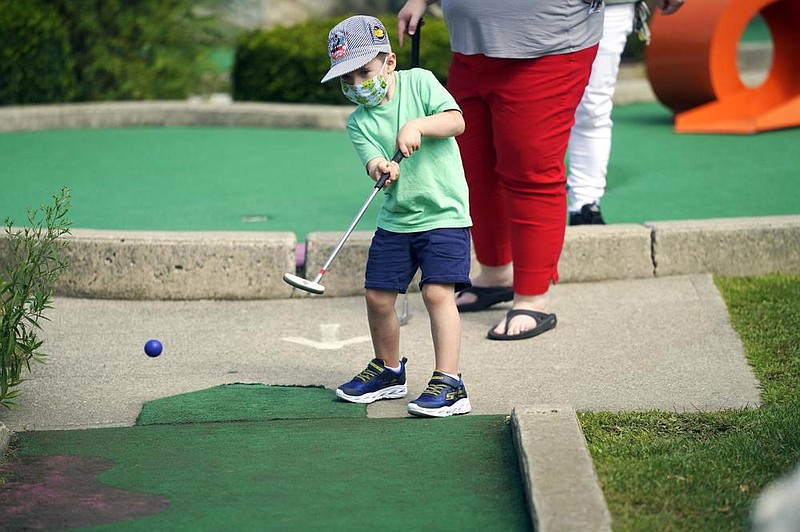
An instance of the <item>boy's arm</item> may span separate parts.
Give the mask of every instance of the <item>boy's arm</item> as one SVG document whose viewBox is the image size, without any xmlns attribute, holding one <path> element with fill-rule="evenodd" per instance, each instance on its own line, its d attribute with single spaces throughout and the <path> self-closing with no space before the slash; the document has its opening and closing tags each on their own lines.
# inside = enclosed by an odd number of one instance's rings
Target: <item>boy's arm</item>
<svg viewBox="0 0 800 532">
<path fill-rule="evenodd" d="M 419 149 L 422 137 L 443 138 L 457 136 L 463 133 L 465 128 L 465 124 L 461 111 L 453 109 L 410 120 L 403 125 L 397 136 L 397 147 L 406 158 Z"/>
</svg>

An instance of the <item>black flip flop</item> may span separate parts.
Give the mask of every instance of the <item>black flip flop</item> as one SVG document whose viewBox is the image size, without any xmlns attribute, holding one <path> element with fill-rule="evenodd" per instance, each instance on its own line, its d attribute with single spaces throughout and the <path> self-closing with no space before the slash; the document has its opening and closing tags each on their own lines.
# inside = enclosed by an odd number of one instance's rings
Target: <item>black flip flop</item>
<svg viewBox="0 0 800 532">
<path fill-rule="evenodd" d="M 490 287 L 481 287 L 473 286 L 460 291 L 459 294 L 473 294 L 478 298 L 474 302 L 466 304 L 459 304 L 457 307 L 459 312 L 475 312 L 485 310 L 496 304 L 513 300 L 514 296 L 513 288 L 500 286 Z"/>
<path fill-rule="evenodd" d="M 505 330 L 504 334 L 498 334 L 494 333 L 494 328 L 490 329 L 486 337 L 493 340 L 519 340 L 531 338 L 556 327 L 557 321 L 555 314 L 548 314 L 532 310 L 518 309 L 512 309 L 507 312 Z M 517 335 L 508 335 L 508 328 L 511 320 L 517 315 L 524 315 L 532 317 L 536 322 L 536 326 Z"/>
</svg>

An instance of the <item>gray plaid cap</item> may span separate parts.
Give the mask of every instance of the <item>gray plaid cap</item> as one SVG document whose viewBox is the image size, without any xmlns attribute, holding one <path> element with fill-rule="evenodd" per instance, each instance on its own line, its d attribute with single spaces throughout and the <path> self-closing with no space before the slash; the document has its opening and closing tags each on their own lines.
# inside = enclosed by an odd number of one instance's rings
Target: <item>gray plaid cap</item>
<svg viewBox="0 0 800 532">
<path fill-rule="evenodd" d="M 328 43 L 328 51 L 331 61 L 331 68 L 321 81 L 323 83 L 331 79 L 351 72 L 363 66 L 377 56 L 379 52 L 392 53 L 391 47 L 385 27 L 377 18 L 364 15 L 358 15 L 349 18 L 339 23 L 329 32 Z"/>
</svg>

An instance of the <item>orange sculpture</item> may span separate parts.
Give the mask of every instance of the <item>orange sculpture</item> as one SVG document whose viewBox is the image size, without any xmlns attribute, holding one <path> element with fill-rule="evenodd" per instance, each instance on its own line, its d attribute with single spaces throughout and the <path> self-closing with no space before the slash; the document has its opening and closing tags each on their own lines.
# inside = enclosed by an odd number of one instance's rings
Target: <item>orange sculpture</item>
<svg viewBox="0 0 800 532">
<path fill-rule="evenodd" d="M 678 13 L 667 16 L 655 13 L 651 22 L 652 40 L 646 51 L 647 74 L 656 97 L 675 113 L 675 131 L 683 133 L 724 133 L 747 134 L 800 125 L 800 0 L 689 0 Z M 760 13 L 771 31 L 774 52 L 772 65 L 765 81 L 756 88 L 745 87 L 740 78 L 737 63 L 737 46 L 749 22 Z"/>
</svg>

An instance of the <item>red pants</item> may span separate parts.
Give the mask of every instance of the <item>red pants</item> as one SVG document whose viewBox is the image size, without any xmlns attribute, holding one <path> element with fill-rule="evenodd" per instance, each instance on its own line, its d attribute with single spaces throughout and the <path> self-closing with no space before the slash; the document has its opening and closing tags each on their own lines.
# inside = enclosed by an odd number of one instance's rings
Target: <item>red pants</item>
<svg viewBox="0 0 800 532">
<path fill-rule="evenodd" d="M 484 266 L 501 266 L 513 261 L 514 291 L 522 295 L 544 294 L 558 278 L 557 267 L 563 245 L 566 222 L 566 193 L 565 156 L 576 109 L 586 87 L 597 50 L 595 46 L 578 52 L 532 59 L 500 59 L 477 55 L 454 54 L 450 67 L 447 87 L 463 110 L 466 126 L 465 132 L 457 138 L 470 191 L 470 208 L 473 221 L 472 234 L 477 259 Z"/>
</svg>

